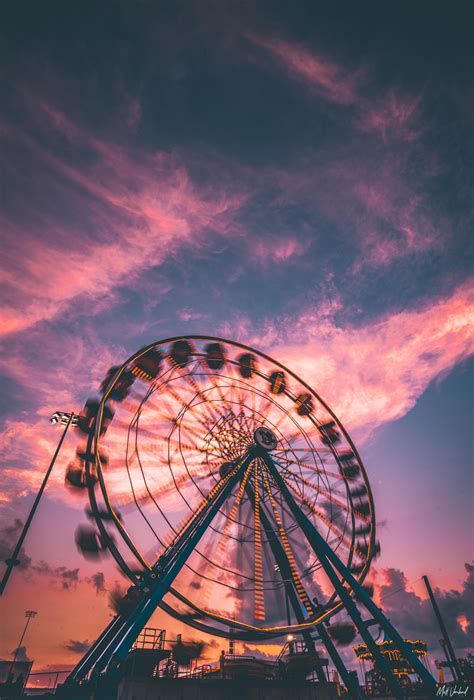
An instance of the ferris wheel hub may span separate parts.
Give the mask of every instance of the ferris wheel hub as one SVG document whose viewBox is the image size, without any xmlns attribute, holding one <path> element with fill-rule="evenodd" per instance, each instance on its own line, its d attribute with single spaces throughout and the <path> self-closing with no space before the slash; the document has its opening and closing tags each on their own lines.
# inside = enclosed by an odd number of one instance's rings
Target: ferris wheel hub
<svg viewBox="0 0 474 700">
<path fill-rule="evenodd" d="M 254 435 L 254 439 L 256 444 L 267 451 L 270 451 L 276 449 L 278 442 L 276 437 L 274 433 L 269 429 L 265 427 L 260 427 L 255 430 Z"/>
</svg>

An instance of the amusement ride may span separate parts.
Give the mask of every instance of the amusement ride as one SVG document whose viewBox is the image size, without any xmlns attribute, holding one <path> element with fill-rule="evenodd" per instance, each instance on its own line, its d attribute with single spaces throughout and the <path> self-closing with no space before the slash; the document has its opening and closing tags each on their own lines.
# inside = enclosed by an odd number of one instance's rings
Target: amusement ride
<svg viewBox="0 0 474 700">
<path fill-rule="evenodd" d="M 346 667 L 336 645 L 341 636 L 353 640 L 358 632 L 366 650 L 395 697 L 404 697 L 397 673 L 371 632 L 373 625 L 397 648 L 425 685 L 433 689 L 435 682 L 429 671 L 372 599 L 368 575 L 378 551 L 373 495 L 360 455 L 344 426 L 323 399 L 299 376 L 271 357 L 237 342 L 206 336 L 179 336 L 150 344 L 108 372 L 96 397 L 88 400 L 76 423 L 81 436 L 75 459 L 66 469 L 66 485 L 89 492 L 88 523 L 78 527 L 75 541 L 86 558 L 109 552 L 131 583 L 116 615 L 67 678 L 65 686 L 71 688 L 97 678 L 117 675 L 137 638 L 158 606 L 180 621 L 209 634 L 252 643 L 284 637 L 300 639 L 307 651 L 317 655 L 315 642 L 324 646 L 352 698 L 361 697 L 357 681 Z M 318 679 L 324 683 L 325 675 L 319 668 Z"/>
</svg>

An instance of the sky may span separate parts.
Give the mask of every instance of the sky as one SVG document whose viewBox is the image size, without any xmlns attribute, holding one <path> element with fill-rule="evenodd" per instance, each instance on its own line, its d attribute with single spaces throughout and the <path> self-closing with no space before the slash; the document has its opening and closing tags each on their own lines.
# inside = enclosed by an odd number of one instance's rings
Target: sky
<svg viewBox="0 0 474 700">
<path fill-rule="evenodd" d="M 473 647 L 472 353 L 473 349 L 472 216 L 469 161 L 473 100 L 470 3 L 397 2 L 350 4 L 209 1 L 161 3 L 137 2 L 17 3 L 1 9 L 2 67 L 0 231 L 2 236 L 0 330 L 1 559 L 10 554 L 60 434 L 47 420 L 55 410 L 79 410 L 109 370 L 145 344 L 179 334 L 209 334 L 237 340 L 268 353 L 298 373 L 329 403 L 357 442 L 374 492 L 382 555 L 375 563 L 376 597 L 403 634 L 427 638 L 434 658 L 440 658 L 439 637 L 420 576 L 428 574 L 460 656 Z M 9 659 L 20 635 L 24 609 L 37 609 L 21 654 L 35 660 L 35 669 L 71 667 L 109 620 L 108 592 L 123 580 L 111 561 L 85 562 L 74 548 L 74 529 L 83 519 L 84 503 L 64 488 L 64 469 L 75 449 L 74 436 L 68 436 L 1 606 L 5 608 L 0 657 Z M 197 635 L 159 611 L 154 621 L 174 634 Z M 209 659 L 218 654 L 222 641 L 209 640 Z"/>
</svg>

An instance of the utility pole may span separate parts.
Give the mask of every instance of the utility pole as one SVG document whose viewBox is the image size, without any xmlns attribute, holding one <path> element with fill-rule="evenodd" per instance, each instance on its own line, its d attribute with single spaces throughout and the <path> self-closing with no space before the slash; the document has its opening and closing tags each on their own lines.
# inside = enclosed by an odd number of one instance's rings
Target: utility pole
<svg viewBox="0 0 474 700">
<path fill-rule="evenodd" d="M 463 678 L 449 637 L 443 619 L 427 576 L 425 575 L 421 578 L 423 578 L 436 617 L 443 637 L 444 644 L 442 644 L 455 681 L 462 682 Z"/>
<path fill-rule="evenodd" d="M 67 432 L 71 425 L 77 425 L 78 415 L 74 413 L 69 413 L 56 412 L 49 421 L 54 424 L 60 422 L 65 427 L 42 483 L 22 531 L 13 553 L 11 557 L 6 560 L 7 568 L 0 584 L 0 595 L 2 595 L 5 589 L 10 576 L 14 567 L 19 564 L 18 556 L 40 501 L 55 462 L 60 450 Z"/>
</svg>

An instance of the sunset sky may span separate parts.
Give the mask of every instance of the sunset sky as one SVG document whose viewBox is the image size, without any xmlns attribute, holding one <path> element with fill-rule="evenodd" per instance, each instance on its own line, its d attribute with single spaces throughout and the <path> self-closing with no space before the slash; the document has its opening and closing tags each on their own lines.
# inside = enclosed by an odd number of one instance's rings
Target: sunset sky
<svg viewBox="0 0 474 700">
<path fill-rule="evenodd" d="M 48 421 L 54 410 L 79 411 L 111 368 L 148 343 L 179 334 L 209 334 L 237 340 L 266 352 L 301 375 L 334 409 L 359 447 L 373 490 L 382 551 L 375 565 L 376 596 L 403 635 L 428 639 L 433 658 L 441 658 L 439 636 L 421 579 L 427 573 L 436 592 L 457 652 L 463 657 L 474 645 L 474 588 L 472 456 L 473 321 L 471 172 L 468 165 L 472 123 L 472 20 L 470 3 L 397 2 L 352 4 L 208 1 L 159 3 L 141 0 L 134 2 L 22 2 L 3 6 L 0 24 L 3 89 L 0 123 L 2 146 L 1 199 L 1 424 L 0 559 L 10 555 L 61 432 Z M 109 618 L 108 592 L 124 580 L 111 560 L 85 562 L 75 548 L 74 533 L 86 504 L 64 488 L 64 469 L 77 446 L 71 430 L 3 600 L 0 658 L 10 658 L 19 638 L 25 609 L 38 610 L 20 655 L 35 660 L 35 669 L 69 667 L 99 634 Z M 203 636 L 158 612 L 152 622 L 195 639 Z M 208 658 L 216 657 L 225 640 L 209 641 Z"/>
</svg>

